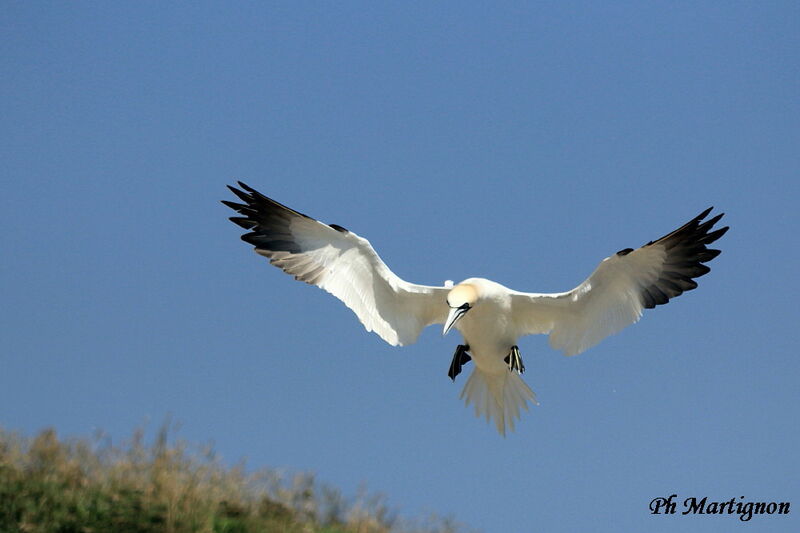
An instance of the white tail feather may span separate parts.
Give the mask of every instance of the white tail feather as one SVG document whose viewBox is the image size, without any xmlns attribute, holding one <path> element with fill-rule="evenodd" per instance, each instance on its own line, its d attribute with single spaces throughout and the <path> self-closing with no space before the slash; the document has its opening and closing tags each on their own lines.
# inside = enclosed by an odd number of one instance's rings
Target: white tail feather
<svg viewBox="0 0 800 533">
<path fill-rule="evenodd" d="M 499 433 L 505 437 L 506 427 L 513 431 L 515 420 L 519 418 L 521 408 L 528 410 L 528 401 L 538 405 L 535 394 L 516 372 L 506 371 L 499 374 L 489 374 L 475 366 L 461 393 L 461 398 L 465 400 L 466 405 L 474 404 L 476 417 L 485 417 L 487 421 L 493 419 Z"/>
</svg>

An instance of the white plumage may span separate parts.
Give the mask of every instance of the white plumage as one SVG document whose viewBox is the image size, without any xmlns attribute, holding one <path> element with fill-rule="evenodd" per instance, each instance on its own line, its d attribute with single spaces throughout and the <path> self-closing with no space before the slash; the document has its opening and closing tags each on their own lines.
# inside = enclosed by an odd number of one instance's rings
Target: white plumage
<svg viewBox="0 0 800 533">
<path fill-rule="evenodd" d="M 280 204 L 240 182 L 241 189 L 229 187 L 244 203 L 222 201 L 241 215 L 230 219 L 248 231 L 241 239 L 255 246 L 256 252 L 268 258 L 270 262 L 301 281 L 317 286 L 337 297 L 354 312 L 368 331 L 373 331 L 391 345 L 405 345 L 415 342 L 423 328 L 432 324 L 444 324 L 444 334 L 453 326 L 462 333 L 465 343 L 457 348 L 448 375 L 454 379 L 465 362 L 473 361 L 475 366 L 461 393 L 467 404 L 473 404 L 477 415 L 493 420 L 502 435 L 536 397 L 520 376 L 525 369 L 516 344 L 519 337 L 531 334 L 548 334 L 551 346 L 569 356 L 578 354 L 640 319 L 643 309 L 666 303 L 670 299 L 698 286 L 693 279 L 711 270 L 705 264 L 721 252 L 706 247 L 727 232 L 728 226 L 710 231 L 723 214 L 704 221 L 711 207 L 677 230 L 636 250 L 627 248 L 603 260 L 588 279 L 569 292 L 550 294 L 522 293 L 483 278 L 470 278 L 458 284 L 447 282 L 441 287 L 412 284 L 401 279 L 386 266 L 367 240 L 337 225 L 327 225 Z"/>
</svg>

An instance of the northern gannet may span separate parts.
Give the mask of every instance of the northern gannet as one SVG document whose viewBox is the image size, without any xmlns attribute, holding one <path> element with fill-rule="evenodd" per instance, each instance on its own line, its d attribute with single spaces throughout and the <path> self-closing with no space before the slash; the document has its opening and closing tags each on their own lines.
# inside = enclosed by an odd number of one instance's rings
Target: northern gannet
<svg viewBox="0 0 800 533">
<path fill-rule="evenodd" d="M 341 226 L 321 222 L 270 199 L 240 181 L 240 189 L 227 186 L 243 203 L 221 201 L 241 215 L 229 219 L 249 232 L 240 238 L 256 247 L 255 251 L 296 279 L 317 286 L 337 297 L 356 314 L 364 327 L 392 345 L 414 344 L 423 328 L 433 324 L 443 324 L 443 336 L 453 327 L 461 332 L 465 343 L 457 347 L 447 375 L 454 380 L 464 364 L 471 360 L 475 366 L 460 395 L 468 405 L 473 403 L 476 416 L 492 419 L 501 435 L 513 428 L 522 408 L 528 410 L 528 401 L 538 405 L 535 394 L 520 377 L 525 369 L 517 344 L 519 337 L 532 334 L 549 334 L 549 345 L 567 355 L 576 355 L 599 343 L 603 339 L 638 321 L 644 309 L 667 303 L 669 299 L 698 287 L 694 279 L 711 271 L 705 264 L 721 253 L 706 246 L 720 238 L 729 228 L 712 229 L 724 214 L 703 221 L 713 208 L 708 208 L 680 228 L 635 250 L 628 247 L 604 259 L 587 280 L 568 292 L 548 294 L 518 292 L 484 278 L 469 278 L 455 285 L 431 286 L 412 284 L 396 276 L 383 262 L 367 240 Z"/>
</svg>

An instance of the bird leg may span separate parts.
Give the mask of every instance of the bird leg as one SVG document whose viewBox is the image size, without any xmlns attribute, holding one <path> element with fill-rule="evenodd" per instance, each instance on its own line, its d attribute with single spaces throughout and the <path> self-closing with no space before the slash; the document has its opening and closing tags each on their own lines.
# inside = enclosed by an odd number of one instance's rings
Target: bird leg
<svg viewBox="0 0 800 533">
<path fill-rule="evenodd" d="M 525 369 L 518 346 L 512 346 L 509 354 L 504 360 L 508 365 L 510 371 L 517 371 L 519 375 L 524 373 Z"/>
<path fill-rule="evenodd" d="M 465 364 L 471 360 L 471 356 L 466 352 L 470 349 L 468 345 L 458 345 L 452 359 L 448 374 L 448 375 L 454 382 L 456 377 L 461 371 L 462 365 Z"/>
</svg>

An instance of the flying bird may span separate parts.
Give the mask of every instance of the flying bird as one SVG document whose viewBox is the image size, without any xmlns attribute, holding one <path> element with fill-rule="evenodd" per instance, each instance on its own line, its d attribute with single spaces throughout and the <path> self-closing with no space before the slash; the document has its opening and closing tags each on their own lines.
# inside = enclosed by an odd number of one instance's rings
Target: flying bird
<svg viewBox="0 0 800 533">
<path fill-rule="evenodd" d="M 323 223 L 281 204 L 239 181 L 239 188 L 227 186 L 243 203 L 222 201 L 240 215 L 229 219 L 248 231 L 240 238 L 255 247 L 256 252 L 296 279 L 321 288 L 338 298 L 356 314 L 361 323 L 391 345 L 407 345 L 415 342 L 424 327 L 443 323 L 443 336 L 454 328 L 461 332 L 464 343 L 457 346 L 447 373 L 453 381 L 466 363 L 472 361 L 474 368 L 460 395 L 468 405 L 474 405 L 476 415 L 493 421 L 501 435 L 513 427 L 522 409 L 528 409 L 528 402 L 537 404 L 535 394 L 520 377 L 525 368 L 517 342 L 521 335 L 549 334 L 549 345 L 567 355 L 577 355 L 639 320 L 643 312 L 697 287 L 695 279 L 711 271 L 705 264 L 721 253 L 706 246 L 723 236 L 729 228 L 712 229 L 724 214 L 705 220 L 713 208 L 709 208 L 674 231 L 635 250 L 627 247 L 602 260 L 591 276 L 568 292 L 546 294 L 519 292 L 484 278 L 469 278 L 457 284 L 447 282 L 442 286 L 415 285 L 400 278 L 387 267 L 367 240 L 339 225 Z"/>
</svg>

